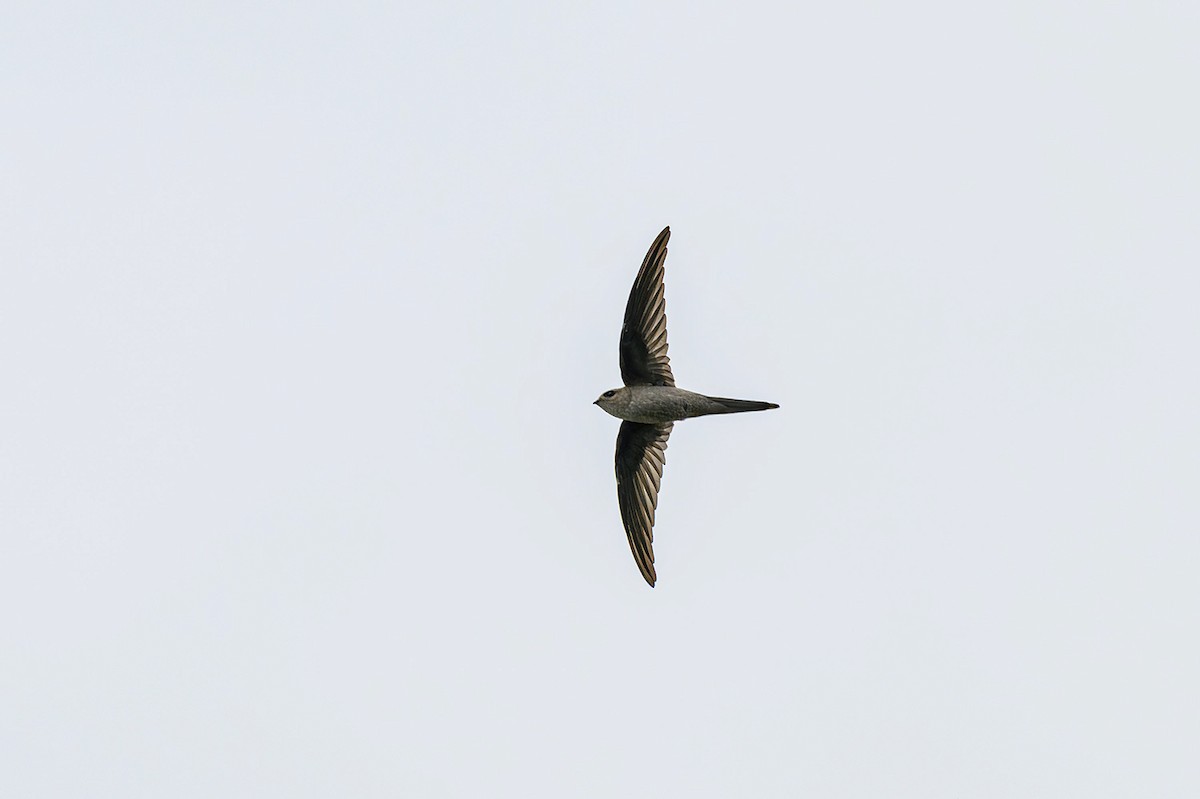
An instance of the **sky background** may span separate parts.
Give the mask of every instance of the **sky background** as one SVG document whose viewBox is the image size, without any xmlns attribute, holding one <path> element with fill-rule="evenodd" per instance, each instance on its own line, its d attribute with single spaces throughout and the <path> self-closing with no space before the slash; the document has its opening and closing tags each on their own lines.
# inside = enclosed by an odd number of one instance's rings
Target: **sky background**
<svg viewBox="0 0 1200 799">
<path fill-rule="evenodd" d="M 1194 797 L 1200 794 L 1200 369 L 1200 9 L 1189 2 L 989 3 L 808 3 L 16 3 L 4 11 L 0 46 L 0 795 L 15 797 Z M 612 458 L 618 423 L 590 403 L 619 380 L 617 341 L 627 292 L 650 241 L 668 223 L 674 230 L 665 274 L 672 363 L 682 388 L 780 403 L 780 411 L 681 422 L 671 437 L 656 528 L 658 588 L 646 587 L 628 550 L 616 503 Z"/>
</svg>

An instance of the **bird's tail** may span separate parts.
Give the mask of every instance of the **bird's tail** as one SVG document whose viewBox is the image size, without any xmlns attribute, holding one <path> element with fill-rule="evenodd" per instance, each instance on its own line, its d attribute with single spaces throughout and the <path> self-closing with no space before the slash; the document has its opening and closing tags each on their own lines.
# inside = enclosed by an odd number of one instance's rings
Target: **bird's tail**
<svg viewBox="0 0 1200 799">
<path fill-rule="evenodd" d="M 777 409 L 779 405 L 767 402 L 714 397 L 705 397 L 718 405 L 708 410 L 709 414 L 736 413 Z"/>
</svg>

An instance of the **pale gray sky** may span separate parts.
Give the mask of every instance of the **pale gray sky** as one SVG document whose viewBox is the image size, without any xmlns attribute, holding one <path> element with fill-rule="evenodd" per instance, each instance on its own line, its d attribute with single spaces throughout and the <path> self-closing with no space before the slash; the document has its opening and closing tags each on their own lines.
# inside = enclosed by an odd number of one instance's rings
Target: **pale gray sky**
<svg viewBox="0 0 1200 799">
<path fill-rule="evenodd" d="M 1200 13 L 1194 3 L 1038 3 L 860 2 L 819 4 L 535 3 L 23 3 L 7 9 L 0 32 L 0 374 L 0 795 L 15 797 L 1111 797 L 1200 796 L 1200 371 L 1200 54 Z M 666 223 L 674 229 L 666 276 L 672 362 L 682 387 L 781 403 L 779 412 L 681 422 L 671 440 L 656 532 L 659 587 L 646 587 L 628 551 L 616 504 L 611 455 L 618 423 L 590 403 L 618 381 L 617 340 L 625 298 L 646 247 Z"/>
</svg>

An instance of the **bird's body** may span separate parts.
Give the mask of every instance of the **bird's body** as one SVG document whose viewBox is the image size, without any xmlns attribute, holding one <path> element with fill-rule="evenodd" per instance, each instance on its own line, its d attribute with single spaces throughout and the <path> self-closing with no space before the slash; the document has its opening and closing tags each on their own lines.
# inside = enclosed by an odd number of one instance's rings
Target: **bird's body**
<svg viewBox="0 0 1200 799">
<path fill-rule="evenodd" d="M 777 408 L 775 404 L 763 402 L 711 397 L 670 386 L 629 386 L 614 390 L 613 397 L 602 397 L 594 403 L 611 415 L 626 421 L 647 424 L 659 424 L 708 415 L 744 412 Z"/>
<path fill-rule="evenodd" d="M 611 415 L 623 420 L 617 439 L 615 460 L 619 507 L 629 543 L 642 575 L 652 587 L 656 581 L 652 546 L 654 518 L 668 438 L 676 421 L 707 415 L 766 410 L 780 407 L 773 403 L 712 397 L 676 388 L 668 357 L 663 276 L 670 229 L 665 228 L 650 247 L 630 293 L 620 340 L 620 364 L 624 387 L 606 391 L 594 403 Z"/>
</svg>

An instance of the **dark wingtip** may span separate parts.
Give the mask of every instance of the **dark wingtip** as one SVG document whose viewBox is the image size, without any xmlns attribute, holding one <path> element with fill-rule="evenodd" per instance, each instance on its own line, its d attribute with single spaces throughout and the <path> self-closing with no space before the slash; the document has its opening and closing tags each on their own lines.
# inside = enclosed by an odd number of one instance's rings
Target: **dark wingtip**
<svg viewBox="0 0 1200 799">
<path fill-rule="evenodd" d="M 644 579 L 651 588 L 652 588 L 656 585 L 657 575 L 653 564 L 652 555 L 649 563 L 644 564 L 639 561 L 639 569 Z"/>
<path fill-rule="evenodd" d="M 653 561 L 653 554 L 651 554 L 650 562 L 645 564 L 645 569 L 642 570 L 642 575 L 650 587 L 652 588 L 656 585 L 657 576 Z"/>
</svg>

